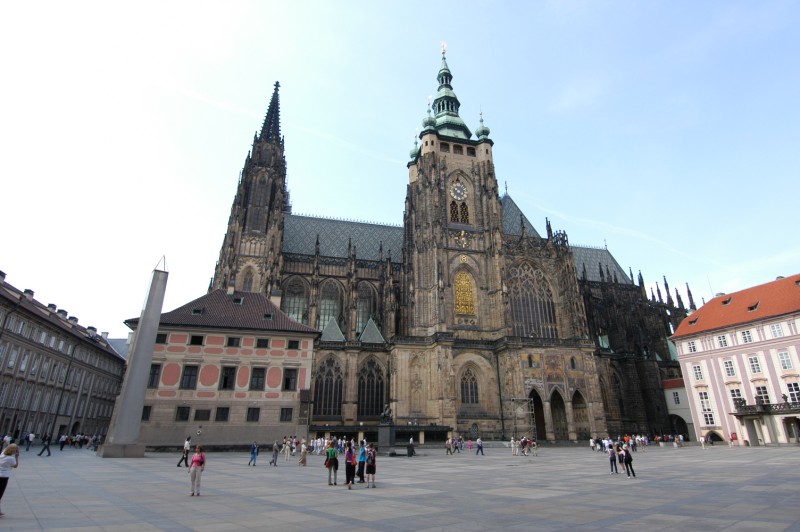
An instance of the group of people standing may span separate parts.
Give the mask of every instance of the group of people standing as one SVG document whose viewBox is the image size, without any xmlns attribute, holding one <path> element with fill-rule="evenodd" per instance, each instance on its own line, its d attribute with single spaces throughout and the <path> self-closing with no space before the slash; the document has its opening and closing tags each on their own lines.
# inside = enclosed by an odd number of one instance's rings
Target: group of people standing
<svg viewBox="0 0 800 532">
<path fill-rule="evenodd" d="M 377 449 L 372 442 L 367 444 L 365 440 L 360 441 L 357 448 L 354 440 L 344 441 L 344 452 L 346 484 L 349 490 L 356 483 L 355 478 L 359 478 L 358 483 L 366 483 L 367 488 L 376 488 L 375 480 L 377 456 Z M 332 438 L 328 443 L 325 453 L 326 458 L 325 465 L 328 471 L 328 485 L 337 485 L 337 477 L 339 465 L 338 439 Z"/>
<path fill-rule="evenodd" d="M 510 443 L 510 445 L 512 452 L 512 456 L 529 456 L 533 453 L 533 456 L 538 456 L 538 443 L 526 435 L 518 440 L 512 436 Z"/>
<path fill-rule="evenodd" d="M 612 444 L 606 451 L 608 455 L 610 463 L 611 474 L 618 474 L 617 463 L 621 464 L 624 468 L 628 478 L 635 478 L 636 475 L 632 465 L 633 460 L 631 451 L 628 444 L 624 444 L 621 446 L 618 444 Z"/>
</svg>

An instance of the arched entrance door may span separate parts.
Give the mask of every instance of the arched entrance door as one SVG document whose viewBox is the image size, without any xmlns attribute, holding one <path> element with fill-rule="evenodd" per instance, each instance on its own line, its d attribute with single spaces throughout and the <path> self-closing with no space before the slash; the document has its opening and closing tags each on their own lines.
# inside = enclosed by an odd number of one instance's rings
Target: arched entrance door
<svg viewBox="0 0 800 532">
<path fill-rule="evenodd" d="M 533 419 L 531 420 L 532 434 L 529 436 L 536 441 L 546 438 L 546 424 L 544 414 L 543 401 L 535 389 L 530 391 L 529 398 L 533 406 L 532 410 L 533 414 Z"/>
<path fill-rule="evenodd" d="M 673 414 L 669 416 L 673 434 L 684 435 L 684 437 L 688 436 L 688 426 L 685 420 L 680 416 Z"/>
<path fill-rule="evenodd" d="M 563 399 L 558 392 L 554 391 L 551 397 L 551 413 L 553 421 L 553 431 L 556 440 L 569 440 L 569 435 L 567 417 L 565 404 Z"/>
<path fill-rule="evenodd" d="M 580 393 L 581 392 L 576 391 L 573 396 L 572 403 L 573 416 L 574 420 L 576 435 L 579 441 L 588 439 L 590 436 L 590 429 L 587 403 Z"/>
</svg>

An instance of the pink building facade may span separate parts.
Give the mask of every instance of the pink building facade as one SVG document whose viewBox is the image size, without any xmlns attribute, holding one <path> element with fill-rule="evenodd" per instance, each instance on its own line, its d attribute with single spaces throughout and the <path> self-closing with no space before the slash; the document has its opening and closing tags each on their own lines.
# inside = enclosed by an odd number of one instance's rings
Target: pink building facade
<svg viewBox="0 0 800 532">
<path fill-rule="evenodd" d="M 800 318 L 800 274 L 733 293 L 719 295 L 684 320 L 672 338 L 677 346 L 696 435 L 714 440 L 732 441 L 737 445 L 760 445 L 797 444 L 800 431 Z"/>
</svg>

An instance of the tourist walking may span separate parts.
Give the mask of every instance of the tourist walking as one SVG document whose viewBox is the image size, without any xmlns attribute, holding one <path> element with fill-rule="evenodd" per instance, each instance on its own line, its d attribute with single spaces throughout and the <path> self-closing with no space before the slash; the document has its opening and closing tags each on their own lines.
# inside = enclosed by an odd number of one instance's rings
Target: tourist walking
<svg viewBox="0 0 800 532">
<path fill-rule="evenodd" d="M 248 463 L 248 465 L 256 466 L 256 460 L 259 453 L 259 448 L 257 442 L 254 441 L 250 449 L 250 459 Z"/>
<path fill-rule="evenodd" d="M 60 449 L 58 450 L 63 451 L 64 446 L 67 442 L 67 436 L 64 434 L 62 434 L 59 439 Z"/>
<path fill-rule="evenodd" d="M 376 487 L 375 483 L 376 465 L 376 461 L 377 451 L 374 446 L 374 444 L 370 443 L 367 449 L 366 458 L 366 467 L 365 465 L 366 472 L 366 476 L 367 488 L 370 488 L 370 479 L 371 481 L 371 487 L 374 488 Z"/>
<path fill-rule="evenodd" d="M 353 482 L 354 484 L 357 459 L 355 452 L 352 445 L 352 442 L 348 441 L 346 444 L 345 459 L 346 471 L 345 469 L 346 477 L 346 483 L 348 490 L 352 489 Z"/>
<path fill-rule="evenodd" d="M 41 439 L 42 439 L 42 448 L 38 454 L 38 456 L 42 456 L 42 454 L 46 451 L 48 456 L 51 456 L 50 447 L 50 441 L 51 439 L 49 434 L 44 434 Z"/>
<path fill-rule="evenodd" d="M 618 458 L 617 452 L 612 445 L 609 444 L 607 453 L 608 453 L 610 464 L 611 474 L 618 474 L 617 462 Z"/>
<path fill-rule="evenodd" d="M 17 468 L 19 464 L 19 450 L 17 444 L 8 444 L 2 452 L 0 456 L 0 502 L 1 502 L 11 475 L 11 468 Z M 0 508 L 0 516 L 1 518 L 4 514 Z"/>
<path fill-rule="evenodd" d="M 338 459 L 337 457 L 338 451 L 333 441 L 331 441 L 326 451 L 326 460 L 325 465 L 328 470 L 328 485 L 337 485 Z"/>
<path fill-rule="evenodd" d="M 359 448 L 357 470 L 357 475 L 359 479 L 358 483 L 365 483 L 365 467 L 367 451 L 366 444 L 366 440 L 361 440 Z"/>
<path fill-rule="evenodd" d="M 300 444 L 301 450 L 300 458 L 298 462 L 298 465 L 306 466 L 307 462 L 307 446 L 306 441 L 307 440 L 303 439 Z"/>
<path fill-rule="evenodd" d="M 277 467 L 277 463 L 279 454 L 281 448 L 278 443 L 276 439 L 273 444 L 272 453 L 272 458 L 269 463 L 269 464 Z"/>
<path fill-rule="evenodd" d="M 190 450 L 190 445 L 191 436 L 188 436 L 185 441 L 183 446 L 182 455 L 177 464 L 177 467 L 181 467 L 183 463 L 187 467 L 189 467 L 189 463 L 188 461 Z"/>
<path fill-rule="evenodd" d="M 483 442 L 482 438 L 478 437 L 476 441 L 477 450 L 476 451 L 476 456 L 477 456 L 479 452 L 483 457 L 484 453 L 483 448 Z"/>
<path fill-rule="evenodd" d="M 627 476 L 629 478 L 633 477 L 635 479 L 636 475 L 632 465 L 632 454 L 628 445 L 624 445 L 622 450 L 621 455 Z"/>
<path fill-rule="evenodd" d="M 198 445 L 191 459 L 189 470 L 191 485 L 191 496 L 200 496 L 201 476 L 205 466 L 206 460 L 205 456 L 202 450 L 202 446 Z"/>
</svg>

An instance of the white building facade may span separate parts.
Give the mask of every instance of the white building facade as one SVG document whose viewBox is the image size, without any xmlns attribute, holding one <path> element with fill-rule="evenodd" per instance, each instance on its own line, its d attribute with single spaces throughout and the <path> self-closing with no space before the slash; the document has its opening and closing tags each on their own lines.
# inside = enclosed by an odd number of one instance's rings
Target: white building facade
<svg viewBox="0 0 800 532">
<path fill-rule="evenodd" d="M 800 431 L 800 287 L 800 274 L 729 294 L 719 295 L 683 321 L 672 338 L 677 347 L 696 436 L 732 442 L 739 445 L 765 445 L 798 444 Z"/>
</svg>

